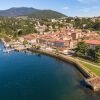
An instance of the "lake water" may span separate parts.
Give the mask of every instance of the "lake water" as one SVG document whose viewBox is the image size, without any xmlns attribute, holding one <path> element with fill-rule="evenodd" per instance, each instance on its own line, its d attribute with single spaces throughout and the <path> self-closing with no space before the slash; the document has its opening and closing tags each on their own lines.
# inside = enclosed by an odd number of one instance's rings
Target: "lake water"
<svg viewBox="0 0 100 100">
<path fill-rule="evenodd" d="M 0 42 L 0 100 L 100 100 L 100 96 L 99 92 L 98 94 L 93 93 L 90 89 L 86 88 L 81 84 L 83 79 L 84 78 L 74 66 L 68 63 L 65 63 L 61 61 L 48 56 L 35 54 L 20 52 L 11 52 L 8 54 L 6 54 L 2 52 L 3 46 Z"/>
</svg>

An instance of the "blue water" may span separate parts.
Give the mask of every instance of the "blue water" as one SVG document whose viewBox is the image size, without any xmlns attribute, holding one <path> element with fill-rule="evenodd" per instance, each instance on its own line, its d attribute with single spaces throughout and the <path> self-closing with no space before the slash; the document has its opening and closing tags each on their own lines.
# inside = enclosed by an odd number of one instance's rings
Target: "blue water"
<svg viewBox="0 0 100 100">
<path fill-rule="evenodd" d="M 99 92 L 98 94 L 93 93 L 90 89 L 86 88 L 81 84 L 81 80 L 83 80 L 83 77 L 77 70 L 74 66 L 68 63 L 65 63 L 61 61 L 48 56 L 35 54 L 20 52 L 11 52 L 8 54 L 6 54 L 2 52 L 3 46 L 0 42 L 0 100 L 100 100 L 100 96 Z"/>
</svg>

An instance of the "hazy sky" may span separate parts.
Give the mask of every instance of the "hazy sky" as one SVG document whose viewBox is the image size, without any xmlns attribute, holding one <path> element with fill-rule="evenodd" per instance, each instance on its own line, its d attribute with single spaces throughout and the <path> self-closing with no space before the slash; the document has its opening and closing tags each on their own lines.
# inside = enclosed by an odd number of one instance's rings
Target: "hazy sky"
<svg viewBox="0 0 100 100">
<path fill-rule="evenodd" d="M 7 9 L 13 7 L 31 7 L 39 9 L 50 9 L 58 11 L 63 13 L 69 16 L 100 16 L 100 0 L 0 0 L 0 10 Z"/>
</svg>

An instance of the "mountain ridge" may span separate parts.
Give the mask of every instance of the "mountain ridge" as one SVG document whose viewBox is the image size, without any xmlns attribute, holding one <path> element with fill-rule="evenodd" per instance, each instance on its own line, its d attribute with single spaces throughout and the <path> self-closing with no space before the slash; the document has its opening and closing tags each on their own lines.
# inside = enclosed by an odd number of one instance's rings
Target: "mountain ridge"
<svg viewBox="0 0 100 100">
<path fill-rule="evenodd" d="M 11 8 L 10 8 L 6 10 L 0 10 L 0 16 L 6 16 L 11 17 L 24 16 L 32 17 L 37 18 L 58 18 L 65 17 L 67 16 L 59 12 L 51 10 L 43 10 L 37 9 L 30 7 L 13 7 Z"/>
</svg>

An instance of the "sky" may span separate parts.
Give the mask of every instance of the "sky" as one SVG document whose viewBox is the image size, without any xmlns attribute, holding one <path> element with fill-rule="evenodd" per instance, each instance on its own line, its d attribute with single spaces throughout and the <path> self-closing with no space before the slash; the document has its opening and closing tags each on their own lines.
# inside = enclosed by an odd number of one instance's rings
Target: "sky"
<svg viewBox="0 0 100 100">
<path fill-rule="evenodd" d="M 67 15 L 68 16 L 76 16 L 85 17 L 100 16 L 100 0 L 1 0 L 0 3 L 0 10 L 3 10 L 8 9 L 12 7 L 31 7 L 39 9 L 49 9 L 61 12 L 62 13 Z"/>
</svg>

